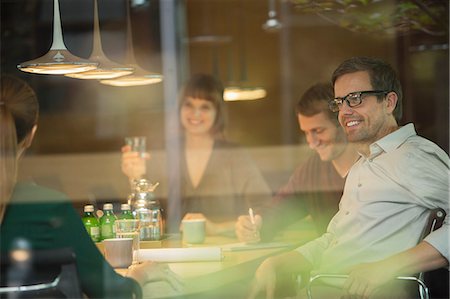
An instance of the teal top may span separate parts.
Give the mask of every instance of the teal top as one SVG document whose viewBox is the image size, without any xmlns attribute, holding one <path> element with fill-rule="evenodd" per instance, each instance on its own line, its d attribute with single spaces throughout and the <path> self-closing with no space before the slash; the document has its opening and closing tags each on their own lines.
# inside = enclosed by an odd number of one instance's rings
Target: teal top
<svg viewBox="0 0 450 299">
<path fill-rule="evenodd" d="M 7 208 L 0 230 L 0 247 L 3 254 L 11 250 L 20 239 L 25 240 L 32 249 L 53 249 L 70 247 L 75 252 L 82 291 L 90 298 L 131 298 L 133 293 L 141 294 L 140 286 L 135 280 L 119 275 L 108 263 L 92 241 L 83 225 L 80 217 L 74 209 L 67 196 L 59 192 L 29 183 L 17 183 L 11 201 Z"/>
</svg>

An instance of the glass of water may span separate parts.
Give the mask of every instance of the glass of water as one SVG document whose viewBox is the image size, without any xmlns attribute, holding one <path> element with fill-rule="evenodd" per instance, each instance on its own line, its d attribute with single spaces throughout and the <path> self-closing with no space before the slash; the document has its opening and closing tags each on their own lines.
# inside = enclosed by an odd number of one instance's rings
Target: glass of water
<svg viewBox="0 0 450 299">
<path fill-rule="evenodd" d="M 119 219 L 115 221 L 116 234 L 116 238 L 132 238 L 133 240 L 133 263 L 137 263 L 137 259 L 138 251 L 140 246 L 139 241 L 139 228 L 140 230 L 139 220 L 135 219 Z"/>
<path fill-rule="evenodd" d="M 144 136 L 133 136 L 129 137 L 125 137 L 125 144 L 130 146 L 131 147 L 131 151 L 136 152 L 138 152 L 142 157 L 146 152 L 146 137 Z"/>
</svg>

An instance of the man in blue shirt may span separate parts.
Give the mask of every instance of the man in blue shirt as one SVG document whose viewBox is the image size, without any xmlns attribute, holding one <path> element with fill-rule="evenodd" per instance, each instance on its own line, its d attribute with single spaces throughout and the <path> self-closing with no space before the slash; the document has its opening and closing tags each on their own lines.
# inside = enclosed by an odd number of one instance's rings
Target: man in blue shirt
<svg viewBox="0 0 450 299">
<path fill-rule="evenodd" d="M 262 290 L 266 290 L 268 298 L 273 296 L 277 274 L 281 272 L 313 272 L 346 273 L 350 275 L 344 285 L 347 295 L 366 298 L 375 294 L 383 283 L 396 276 L 415 273 L 448 265 L 449 254 L 448 245 L 448 221 L 438 230 L 432 233 L 421 244 L 419 239 L 431 208 L 442 207 L 449 215 L 449 159 L 447 154 L 435 144 L 417 135 L 412 124 L 401 127 L 397 124 L 402 98 L 401 86 L 392 67 L 381 60 L 364 57 L 356 57 L 345 61 L 334 71 L 332 79 L 335 97 L 330 103 L 332 111 L 339 111 L 339 122 L 344 129 L 349 141 L 356 145 L 361 158 L 352 166 L 348 175 L 338 213 L 332 219 L 325 234 L 291 252 L 265 260 L 257 270 L 251 298 Z"/>
</svg>

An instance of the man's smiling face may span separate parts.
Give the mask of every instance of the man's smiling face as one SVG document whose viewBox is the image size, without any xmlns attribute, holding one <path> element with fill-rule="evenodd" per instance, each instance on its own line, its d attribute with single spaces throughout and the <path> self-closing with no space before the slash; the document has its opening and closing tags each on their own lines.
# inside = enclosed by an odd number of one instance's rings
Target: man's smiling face
<svg viewBox="0 0 450 299">
<path fill-rule="evenodd" d="M 384 126 L 388 123 L 387 119 L 390 113 L 385 100 L 379 102 L 376 95 L 369 94 L 364 97 L 360 105 L 353 107 L 349 107 L 345 101 L 340 108 L 339 113 L 339 121 L 345 132 L 349 142 L 366 143 L 370 144 L 379 139 L 385 131 Z M 336 80 L 334 85 L 335 97 L 344 97 L 350 93 L 362 91 L 368 91 L 373 90 L 368 72 L 364 71 L 357 71 L 359 72 L 350 73 L 343 75 Z"/>
</svg>

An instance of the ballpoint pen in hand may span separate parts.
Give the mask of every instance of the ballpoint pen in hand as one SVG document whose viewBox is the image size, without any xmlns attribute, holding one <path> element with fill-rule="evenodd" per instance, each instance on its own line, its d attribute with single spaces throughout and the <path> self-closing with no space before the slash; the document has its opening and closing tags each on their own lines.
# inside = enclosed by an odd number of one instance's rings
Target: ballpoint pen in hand
<svg viewBox="0 0 450 299">
<path fill-rule="evenodd" d="M 255 225 L 255 221 L 253 209 L 251 208 L 249 208 L 249 212 L 250 220 L 253 225 Z"/>
<path fill-rule="evenodd" d="M 252 223 L 254 230 L 254 232 L 252 240 L 247 241 L 247 243 L 256 243 L 260 241 L 259 229 L 257 227 L 255 219 L 255 216 L 252 208 L 249 208 L 249 211 L 248 211 L 251 223 Z"/>
</svg>

